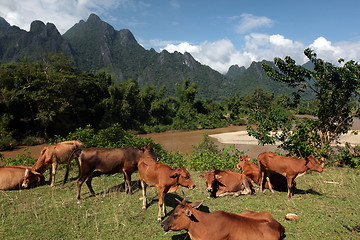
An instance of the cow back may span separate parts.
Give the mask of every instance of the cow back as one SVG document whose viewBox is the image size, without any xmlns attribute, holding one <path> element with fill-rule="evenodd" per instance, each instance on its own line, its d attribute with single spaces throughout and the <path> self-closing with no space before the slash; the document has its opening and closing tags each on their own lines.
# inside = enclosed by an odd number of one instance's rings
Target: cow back
<svg viewBox="0 0 360 240">
<path fill-rule="evenodd" d="M 138 154 L 140 154 L 140 150 L 135 149 L 128 147 L 130 148 L 87 148 L 83 149 L 79 157 L 80 161 L 80 165 L 85 167 L 91 169 L 91 171 L 98 171 L 110 174 L 120 172 L 124 170 L 131 172 L 137 171 Z"/>
</svg>

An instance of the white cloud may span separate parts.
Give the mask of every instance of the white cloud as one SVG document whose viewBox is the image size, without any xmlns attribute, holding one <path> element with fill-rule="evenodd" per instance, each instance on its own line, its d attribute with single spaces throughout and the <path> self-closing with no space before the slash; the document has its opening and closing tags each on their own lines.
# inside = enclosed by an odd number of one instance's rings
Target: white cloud
<svg viewBox="0 0 360 240">
<path fill-rule="evenodd" d="M 236 49 L 232 42 L 227 39 L 211 42 L 203 42 L 198 45 L 193 45 L 187 42 L 175 44 L 167 44 L 164 49 L 170 52 L 177 51 L 183 53 L 188 52 L 198 61 L 222 73 L 226 73 L 231 65 L 236 65 L 248 67 L 254 61 L 258 61 L 267 60 L 271 61 L 276 57 L 282 58 L 289 56 L 295 60 L 299 64 L 305 64 L 308 60 L 304 54 L 304 50 L 310 47 L 317 53 L 318 57 L 330 62 L 336 63 L 339 58 L 344 58 L 346 61 L 351 60 L 360 61 L 360 41 L 356 42 L 341 42 L 334 44 L 322 37 L 317 38 L 308 46 L 300 42 L 285 38 L 284 36 L 278 34 L 272 35 L 252 33 L 245 37 L 245 47 L 241 50 Z"/>
<path fill-rule="evenodd" d="M 0 15 L 8 21 L 11 25 L 15 25 L 23 29 L 28 30 L 30 29 L 30 24 L 35 20 L 40 20 L 46 23 L 49 22 L 54 23 L 60 32 L 63 33 L 81 19 L 85 19 L 93 12 L 103 12 L 107 9 L 118 6 L 128 1 L 126 0 L 76 0 L 78 1 L 70 0 L 0 0 Z"/>
<path fill-rule="evenodd" d="M 251 31 L 252 30 L 257 29 L 263 27 L 271 27 L 274 23 L 274 21 L 267 17 L 263 16 L 255 16 L 251 14 L 243 14 L 241 15 L 240 16 L 240 22 L 236 27 L 236 29 L 235 29 L 237 33 L 244 34 Z"/>
</svg>

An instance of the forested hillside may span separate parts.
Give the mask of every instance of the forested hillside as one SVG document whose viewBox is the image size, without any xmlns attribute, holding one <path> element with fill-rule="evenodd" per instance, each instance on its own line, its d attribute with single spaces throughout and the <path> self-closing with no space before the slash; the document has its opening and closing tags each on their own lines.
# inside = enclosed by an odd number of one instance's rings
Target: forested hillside
<svg viewBox="0 0 360 240">
<path fill-rule="evenodd" d="M 26 57 L 32 60 L 41 61 L 47 53 L 62 53 L 74 61 L 76 67 L 82 71 L 94 73 L 99 70 L 104 70 L 111 74 L 113 83 L 125 82 L 130 79 L 135 79 L 140 86 L 151 85 L 159 89 L 166 85 L 168 96 L 174 96 L 176 89 L 175 85 L 186 80 L 196 83 L 198 87 L 198 93 L 197 98 L 210 98 L 214 100 L 221 100 L 237 94 L 245 95 L 251 93 L 257 88 L 262 88 L 267 91 L 276 90 L 275 94 L 291 92 L 283 85 L 270 80 L 259 66 L 259 63 L 253 63 L 249 69 L 242 68 L 240 72 L 231 70 L 225 76 L 207 66 L 200 64 L 188 53 L 182 54 L 178 52 L 170 53 L 165 50 L 159 53 L 153 49 L 147 50 L 140 46 L 129 29 L 116 30 L 110 25 L 103 21 L 95 14 L 91 14 L 87 20 L 79 22 L 62 35 L 58 32 L 55 25 L 50 23 L 45 24 L 40 21 L 33 21 L 29 32 L 20 29 L 7 23 L 5 19 L 0 18 L 0 57 L 2 64 L 13 61 L 17 62 Z"/>
</svg>

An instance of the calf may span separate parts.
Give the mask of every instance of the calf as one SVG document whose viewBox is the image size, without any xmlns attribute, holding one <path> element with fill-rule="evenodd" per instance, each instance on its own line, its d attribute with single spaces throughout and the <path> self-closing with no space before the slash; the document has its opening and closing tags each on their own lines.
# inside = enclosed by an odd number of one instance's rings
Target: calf
<svg viewBox="0 0 360 240">
<path fill-rule="evenodd" d="M 246 175 L 251 181 L 253 184 L 254 182 L 259 185 L 259 173 L 260 171 L 259 166 L 253 163 L 248 161 L 248 160 L 252 159 L 249 157 L 244 155 L 240 155 L 238 159 L 238 163 L 236 167 L 240 170 L 242 170 L 242 173 Z M 287 183 L 286 179 L 283 175 L 273 172 L 269 176 L 271 184 L 271 187 L 269 187 L 269 182 L 266 181 L 264 185 L 265 189 L 275 189 L 281 191 L 286 191 L 287 187 Z M 294 188 L 296 186 L 296 182 L 294 181 L 293 180 L 293 184 Z"/>
<path fill-rule="evenodd" d="M 166 208 L 164 200 L 166 193 L 175 191 L 181 187 L 186 187 L 192 189 L 196 186 L 191 180 L 189 172 L 184 168 L 173 169 L 166 164 L 161 163 L 157 162 L 152 158 L 148 156 L 143 156 L 145 157 L 141 158 L 138 164 L 138 168 L 142 189 L 143 200 L 142 209 L 146 210 L 147 204 L 146 193 L 146 189 L 147 185 L 152 186 L 156 186 L 158 190 L 158 221 L 161 221 L 161 211 L 165 217 Z"/>
<path fill-rule="evenodd" d="M 247 211 L 241 214 L 237 214 L 223 211 L 216 211 L 209 213 L 202 212 L 196 209 L 203 203 L 201 202 L 187 203 L 184 199 L 174 210 L 170 216 L 162 223 L 163 231 L 187 229 L 191 239 L 206 240 L 220 240 L 224 239 L 233 240 L 241 239 L 252 240 L 256 240 L 260 239 L 265 240 L 275 240 L 282 239 L 284 236 L 285 228 L 267 212 L 257 212 Z"/>
<path fill-rule="evenodd" d="M 217 197 L 229 195 L 233 195 L 238 196 L 241 194 L 252 194 L 254 191 L 251 183 L 249 179 L 243 174 L 238 173 L 234 172 L 219 170 L 211 172 L 207 172 L 200 176 L 205 178 L 207 187 L 207 191 L 210 192 L 213 197 Z"/>
<path fill-rule="evenodd" d="M 270 190 L 273 192 L 270 181 L 272 180 L 267 176 L 273 172 L 283 175 L 287 181 L 288 196 L 288 200 L 291 200 L 293 193 L 294 184 L 294 179 L 300 174 L 304 173 L 309 170 L 314 170 L 320 172 L 324 171 L 322 167 L 312 156 L 301 159 L 294 157 L 290 157 L 282 156 L 269 152 L 265 152 L 258 155 L 258 160 L 260 171 L 260 191 L 262 191 L 265 178 L 269 183 Z"/>
<path fill-rule="evenodd" d="M 63 164 L 68 163 L 63 183 L 65 183 L 68 177 L 69 168 L 69 164 L 71 160 L 78 157 L 79 153 L 78 153 L 83 147 L 82 142 L 74 140 L 75 141 L 67 141 L 48 146 L 43 148 L 37 161 L 32 167 L 32 170 L 41 173 L 45 172 L 48 169 L 50 169 L 50 177 L 49 182 L 51 187 L 55 186 L 55 175 L 57 170 L 58 164 Z"/>
<path fill-rule="evenodd" d="M 77 199 L 80 200 L 81 187 L 85 180 L 88 187 L 90 191 L 92 196 L 95 196 L 95 193 L 92 187 L 92 179 L 95 172 L 99 172 L 108 174 L 112 174 L 122 172 L 124 175 L 125 185 L 125 189 L 126 193 L 130 194 L 132 193 L 131 186 L 131 174 L 136 171 L 139 159 L 143 156 L 144 152 L 149 153 L 153 158 L 155 153 L 153 153 L 152 149 L 148 146 L 140 149 L 135 149 L 131 147 L 117 148 L 87 148 L 83 149 L 79 157 L 80 169 L 80 176 L 77 183 Z"/>
<path fill-rule="evenodd" d="M 29 167 L 19 166 L 2 166 L 4 167 L 0 167 L 0 190 L 14 190 L 22 188 L 20 187 L 26 188 L 34 186 L 34 185 L 42 183 L 44 179 L 43 175 L 37 172 L 36 172 Z M 24 178 L 25 174 L 27 177 L 25 182 Z"/>
</svg>

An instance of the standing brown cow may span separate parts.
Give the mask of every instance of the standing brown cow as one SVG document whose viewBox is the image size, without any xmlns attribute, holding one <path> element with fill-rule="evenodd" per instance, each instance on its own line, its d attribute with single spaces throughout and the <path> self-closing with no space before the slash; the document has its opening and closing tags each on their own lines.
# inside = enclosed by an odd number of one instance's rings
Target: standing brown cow
<svg viewBox="0 0 360 240">
<path fill-rule="evenodd" d="M 186 187 L 192 189 L 196 186 L 195 185 L 190 178 L 189 172 L 184 168 L 173 169 L 166 164 L 161 163 L 157 162 L 151 157 L 146 155 L 139 160 L 138 167 L 142 189 L 143 199 L 142 197 L 143 202 L 142 209 L 146 210 L 147 204 L 146 193 L 146 189 L 147 185 L 152 186 L 156 186 L 158 189 L 158 221 L 161 221 L 161 213 L 165 214 L 166 208 L 164 200 L 166 193 L 175 191 L 181 187 Z"/>
<path fill-rule="evenodd" d="M 237 214 L 223 211 L 216 211 L 209 213 L 203 212 L 196 209 L 203 203 L 199 201 L 192 203 L 187 203 L 184 199 L 174 210 L 172 214 L 162 223 L 163 231 L 187 229 L 191 239 L 204 240 L 221 240 L 225 239 L 230 240 L 260 240 L 278 240 L 284 238 L 285 228 L 267 212 L 259 212 L 247 211 L 241 214 Z"/>
<path fill-rule="evenodd" d="M 63 164 L 68 163 L 66 173 L 64 179 L 64 184 L 68 177 L 69 168 L 69 164 L 71 160 L 78 157 L 79 153 L 84 146 L 80 141 L 75 140 L 73 141 L 66 141 L 47 146 L 43 148 L 37 161 L 32 167 L 33 170 L 37 172 L 42 173 L 49 169 L 50 169 L 50 177 L 49 181 L 51 182 L 50 186 L 52 187 L 55 186 L 55 177 L 58 164 Z"/>
<path fill-rule="evenodd" d="M 26 188 L 31 187 L 44 181 L 44 179 L 43 175 L 37 172 L 36 172 L 29 167 L 19 166 L 2 166 L 4 167 L 0 167 L 0 190 L 11 190 L 20 189 L 21 187 Z M 24 175 L 28 176 L 26 182 L 24 182 Z"/>
<path fill-rule="evenodd" d="M 124 175 L 125 183 L 125 187 L 126 193 L 131 194 L 131 174 L 138 169 L 138 161 L 145 153 L 149 154 L 152 158 L 156 158 L 155 154 L 150 146 L 145 146 L 139 150 L 131 147 L 115 148 L 87 148 L 83 149 L 79 157 L 80 167 L 80 176 L 77 183 L 77 199 L 80 200 L 81 187 L 85 180 L 88 187 L 90 191 L 92 196 L 95 196 L 95 193 L 92 187 L 92 179 L 95 172 L 99 172 L 109 174 L 120 173 L 121 171 Z"/>
<path fill-rule="evenodd" d="M 236 167 L 240 170 L 242 170 L 243 175 L 244 173 L 254 184 L 254 182 L 259 185 L 259 176 L 260 171 L 259 166 L 249 161 L 252 158 L 244 155 L 240 155 L 238 159 L 238 163 Z M 271 183 L 271 187 L 269 187 L 269 183 L 267 180 L 264 185 L 265 189 L 274 189 L 282 191 L 286 191 L 287 189 L 287 182 L 286 177 L 280 174 L 273 172 L 271 172 L 269 178 Z M 293 181 L 293 182 L 293 187 L 295 187 L 297 182 Z"/>
<path fill-rule="evenodd" d="M 235 172 L 220 170 L 214 170 L 216 171 L 207 172 L 203 175 L 200 176 L 206 179 L 207 192 L 210 192 L 213 197 L 218 197 L 232 195 L 236 196 L 250 194 L 254 193 L 253 187 L 250 180 L 243 174 Z"/>
<path fill-rule="evenodd" d="M 309 170 L 314 170 L 319 172 L 323 172 L 323 167 L 311 156 L 301 159 L 294 157 L 290 157 L 282 156 L 269 152 L 265 152 L 260 154 L 259 154 L 258 158 L 260 171 L 260 192 L 262 191 L 265 178 L 269 183 L 270 189 L 273 193 L 271 186 L 270 179 L 268 176 L 271 172 L 275 172 L 282 175 L 286 177 L 287 181 L 288 195 L 288 200 L 291 200 L 293 193 L 293 183 L 295 178 L 300 174 L 304 173 Z"/>
</svg>

